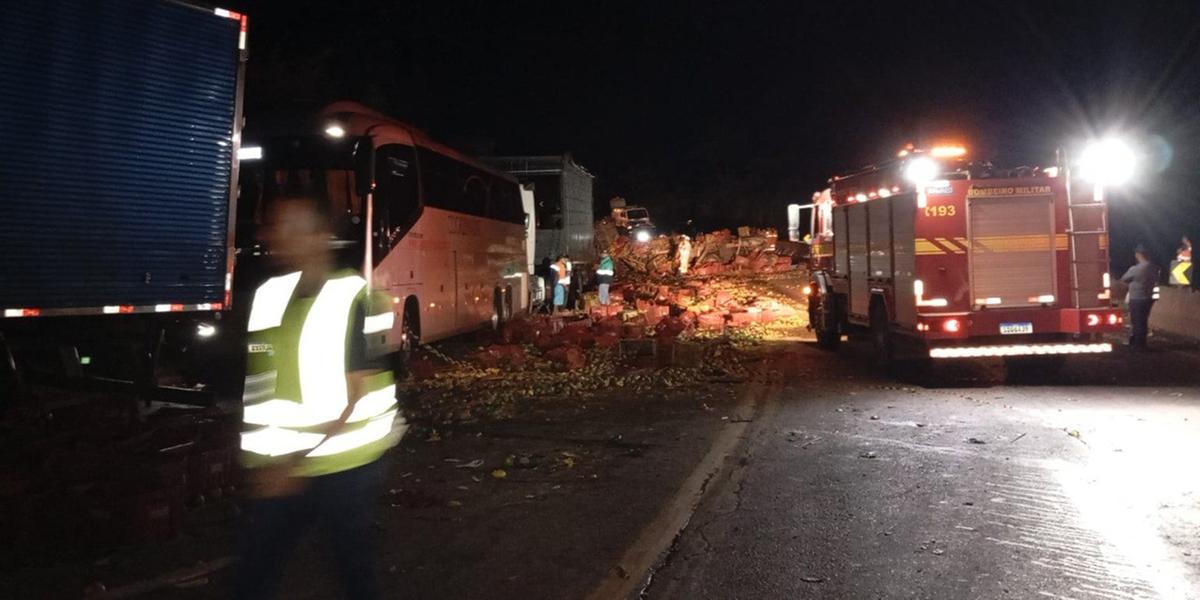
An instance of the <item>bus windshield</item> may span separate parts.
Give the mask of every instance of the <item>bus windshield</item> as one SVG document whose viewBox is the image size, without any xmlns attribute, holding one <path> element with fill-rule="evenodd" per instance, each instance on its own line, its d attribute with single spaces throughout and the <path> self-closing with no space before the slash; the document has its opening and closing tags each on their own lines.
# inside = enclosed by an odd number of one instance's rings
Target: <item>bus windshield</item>
<svg viewBox="0 0 1200 600">
<path fill-rule="evenodd" d="M 313 136 L 271 139 L 263 145 L 263 161 L 242 164 L 238 217 L 239 247 L 259 241 L 259 232 L 269 214 L 270 207 L 277 198 L 292 197 L 306 197 L 315 199 L 329 218 L 332 231 L 339 241 L 362 241 L 361 217 L 363 210 L 363 202 L 357 191 L 354 163 L 355 140 L 342 141 Z"/>
</svg>

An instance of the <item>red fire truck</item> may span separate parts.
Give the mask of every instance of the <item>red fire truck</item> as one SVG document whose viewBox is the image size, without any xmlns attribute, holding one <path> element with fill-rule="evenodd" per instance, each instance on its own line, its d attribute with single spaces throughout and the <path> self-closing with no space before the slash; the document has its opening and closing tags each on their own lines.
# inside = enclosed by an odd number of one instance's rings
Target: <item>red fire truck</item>
<svg viewBox="0 0 1200 600">
<path fill-rule="evenodd" d="M 1113 347 L 1102 336 L 1121 330 L 1123 317 L 1112 302 L 1108 269 L 1107 209 L 1101 198 L 1071 193 L 1068 175 L 1058 167 L 1003 169 L 969 159 L 962 146 L 940 146 L 924 151 L 906 147 L 894 160 L 831 179 L 829 188 L 816 194 L 813 213 L 813 243 L 810 261 L 810 322 L 822 347 L 835 348 L 844 334 L 869 333 L 881 363 L 910 358 L 1027 357 L 1109 352 Z"/>
</svg>

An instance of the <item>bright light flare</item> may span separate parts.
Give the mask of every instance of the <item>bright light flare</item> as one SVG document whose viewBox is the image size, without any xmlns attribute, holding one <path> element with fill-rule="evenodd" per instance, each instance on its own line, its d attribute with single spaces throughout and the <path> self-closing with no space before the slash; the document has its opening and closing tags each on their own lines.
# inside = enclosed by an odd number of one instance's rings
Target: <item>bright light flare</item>
<svg viewBox="0 0 1200 600">
<path fill-rule="evenodd" d="M 938 158 L 955 158 L 965 156 L 967 152 L 965 147 L 957 145 L 947 145 L 945 146 L 936 146 L 930 150 L 929 155 Z"/>
<path fill-rule="evenodd" d="M 927 157 L 918 157 L 909 161 L 904 170 L 904 177 L 913 184 L 921 185 L 933 180 L 939 175 L 939 166 L 935 161 Z"/>
<path fill-rule="evenodd" d="M 202 323 L 198 325 L 197 324 L 196 335 L 201 338 L 211 338 L 216 334 L 217 330 L 214 325 L 206 323 Z"/>
<path fill-rule="evenodd" d="M 1121 185 L 1131 180 L 1136 172 L 1138 161 L 1137 154 L 1126 141 L 1116 138 L 1107 138 L 1087 144 L 1079 158 L 1080 176 L 1087 181 L 1099 185 Z"/>
<path fill-rule="evenodd" d="M 245 161 L 258 160 L 262 159 L 262 148 L 257 146 L 243 146 L 238 149 L 237 157 L 239 161 Z"/>
<path fill-rule="evenodd" d="M 650 241 L 652 236 L 648 231 L 644 230 L 640 230 L 635 233 L 635 240 L 638 242 L 645 243 Z"/>
<path fill-rule="evenodd" d="M 324 131 L 326 135 L 332 138 L 339 139 L 345 137 L 346 133 L 344 127 L 337 123 L 331 123 L 326 126 Z"/>
</svg>

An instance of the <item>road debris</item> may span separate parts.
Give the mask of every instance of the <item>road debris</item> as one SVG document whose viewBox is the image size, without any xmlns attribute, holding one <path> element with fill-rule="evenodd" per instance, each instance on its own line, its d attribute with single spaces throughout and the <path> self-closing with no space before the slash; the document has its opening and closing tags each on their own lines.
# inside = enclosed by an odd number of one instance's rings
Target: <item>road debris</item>
<svg viewBox="0 0 1200 600">
<path fill-rule="evenodd" d="M 981 439 L 973 437 L 967 438 L 967 442 L 971 444 L 982 445 L 986 444 L 987 442 Z"/>
<path fill-rule="evenodd" d="M 860 454 L 859 455 L 860 458 L 871 459 L 877 458 L 877 453 L 874 451 L 868 451 Z"/>
</svg>

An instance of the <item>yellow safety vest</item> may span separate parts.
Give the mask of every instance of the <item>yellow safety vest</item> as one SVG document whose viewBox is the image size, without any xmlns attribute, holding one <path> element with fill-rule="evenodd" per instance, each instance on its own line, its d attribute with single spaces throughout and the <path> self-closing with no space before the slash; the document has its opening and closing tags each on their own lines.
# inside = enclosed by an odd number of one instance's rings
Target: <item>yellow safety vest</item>
<svg viewBox="0 0 1200 600">
<path fill-rule="evenodd" d="M 356 354 L 369 354 L 367 340 L 391 330 L 394 320 L 390 303 L 377 302 L 366 308 L 361 331 L 351 331 L 359 303 L 371 304 L 364 279 L 356 274 L 341 274 L 328 278 L 315 298 L 293 298 L 302 273 L 297 272 L 269 279 L 255 293 L 248 324 L 247 370 L 243 398 L 243 421 L 246 429 L 241 438 L 244 462 L 249 466 L 270 463 L 282 456 L 304 453 L 296 468 L 296 475 L 315 476 L 343 471 L 372 462 L 397 442 L 403 431 L 403 419 L 399 419 L 394 378 L 389 369 L 368 378 L 364 395 L 356 403 L 344 428 L 334 436 L 327 436 L 319 430 L 339 418 L 348 405 L 346 371 L 361 367 L 348 364 L 349 344 L 358 343 Z"/>
</svg>

